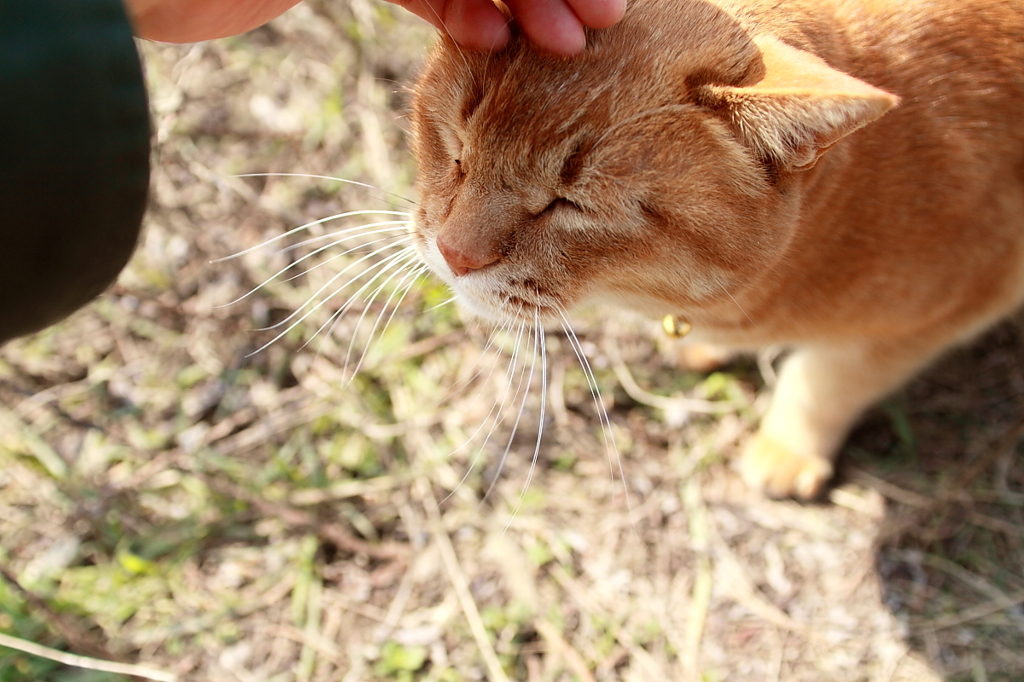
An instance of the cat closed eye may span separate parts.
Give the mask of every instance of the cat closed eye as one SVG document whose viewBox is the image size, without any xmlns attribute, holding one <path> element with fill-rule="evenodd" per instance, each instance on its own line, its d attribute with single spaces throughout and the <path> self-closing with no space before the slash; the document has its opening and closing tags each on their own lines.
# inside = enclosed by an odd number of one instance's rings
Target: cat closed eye
<svg viewBox="0 0 1024 682">
<path fill-rule="evenodd" d="M 556 198 L 549 203 L 542 211 L 537 214 L 537 217 L 549 215 L 560 209 L 572 209 L 578 211 L 582 211 L 582 208 L 577 204 L 570 200 L 563 198 Z"/>
</svg>

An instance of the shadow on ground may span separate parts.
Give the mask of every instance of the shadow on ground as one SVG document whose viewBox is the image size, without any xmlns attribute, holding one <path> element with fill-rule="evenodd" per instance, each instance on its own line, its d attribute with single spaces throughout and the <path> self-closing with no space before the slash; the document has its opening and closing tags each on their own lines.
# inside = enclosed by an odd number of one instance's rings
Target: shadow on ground
<svg viewBox="0 0 1024 682">
<path fill-rule="evenodd" d="M 947 680 L 1012 680 L 1024 677 L 1024 461 L 1020 456 L 1024 417 L 1024 317 L 1016 316 L 964 349 L 956 350 L 872 414 L 855 433 L 846 448 L 847 477 L 871 486 L 887 497 L 886 514 L 879 530 L 877 568 L 882 580 L 883 600 L 905 626 L 909 643 Z"/>
</svg>

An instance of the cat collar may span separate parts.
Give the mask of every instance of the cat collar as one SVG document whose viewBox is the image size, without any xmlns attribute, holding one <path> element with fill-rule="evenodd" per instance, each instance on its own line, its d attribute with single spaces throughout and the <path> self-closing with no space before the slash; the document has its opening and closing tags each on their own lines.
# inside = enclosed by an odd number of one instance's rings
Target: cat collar
<svg viewBox="0 0 1024 682">
<path fill-rule="evenodd" d="M 672 315 L 665 315 L 662 320 L 662 326 L 665 333 L 669 336 L 675 338 L 682 338 L 688 335 L 692 331 L 692 326 L 689 322 Z"/>
</svg>

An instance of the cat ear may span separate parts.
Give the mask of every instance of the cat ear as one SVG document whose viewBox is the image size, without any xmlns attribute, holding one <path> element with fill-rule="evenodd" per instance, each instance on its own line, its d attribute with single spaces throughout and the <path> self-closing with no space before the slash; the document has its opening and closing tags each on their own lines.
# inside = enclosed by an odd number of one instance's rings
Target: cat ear
<svg viewBox="0 0 1024 682">
<path fill-rule="evenodd" d="M 881 116 L 898 104 L 899 98 L 833 68 L 816 56 L 770 37 L 753 38 L 761 51 L 765 69 L 765 76 L 754 85 L 742 87 L 704 85 L 699 88 L 701 103 L 723 114 L 741 140 L 761 158 L 775 163 L 789 170 L 803 170 L 813 167 L 820 157 L 844 137 Z"/>
</svg>

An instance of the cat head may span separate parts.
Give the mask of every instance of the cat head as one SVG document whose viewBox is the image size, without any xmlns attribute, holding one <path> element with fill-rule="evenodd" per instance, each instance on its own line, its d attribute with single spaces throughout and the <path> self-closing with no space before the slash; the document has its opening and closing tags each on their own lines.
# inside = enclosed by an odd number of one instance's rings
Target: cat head
<svg viewBox="0 0 1024 682">
<path fill-rule="evenodd" d="M 437 44 L 416 86 L 412 107 L 420 202 L 415 221 L 416 244 L 426 263 L 453 287 L 464 309 L 490 320 L 553 318 L 585 302 L 614 302 L 654 314 L 681 313 L 696 316 L 720 306 L 773 267 L 791 241 L 799 205 L 798 180 L 833 144 L 896 105 L 896 98 L 829 67 L 822 60 L 768 36 L 751 36 L 732 17 L 705 0 L 636 0 L 620 24 L 588 35 L 588 48 L 579 56 L 568 58 L 542 53 L 514 32 L 509 46 L 495 54 L 462 51 L 446 37 Z"/>
</svg>

